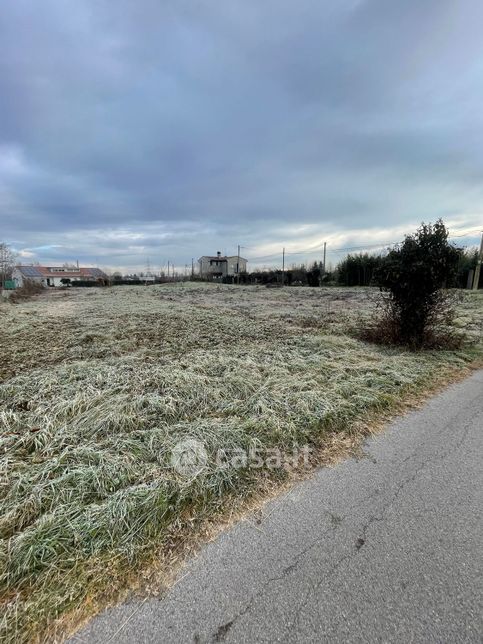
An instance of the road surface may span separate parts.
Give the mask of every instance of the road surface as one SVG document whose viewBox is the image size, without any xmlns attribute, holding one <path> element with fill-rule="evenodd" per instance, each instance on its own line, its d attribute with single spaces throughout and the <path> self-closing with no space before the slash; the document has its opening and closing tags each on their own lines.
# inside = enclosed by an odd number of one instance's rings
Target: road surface
<svg viewBox="0 0 483 644">
<path fill-rule="evenodd" d="M 333 468 L 320 469 L 311 477 L 265 507 L 260 521 L 249 517 L 207 545 L 181 574 L 181 579 L 164 597 L 132 601 L 101 614 L 70 641 L 91 643 L 114 643 L 299 642 L 482 642 L 483 574 L 483 466 L 483 370 L 432 399 L 423 408 L 393 422 L 385 432 L 366 442 L 362 459 L 349 459 Z"/>
</svg>

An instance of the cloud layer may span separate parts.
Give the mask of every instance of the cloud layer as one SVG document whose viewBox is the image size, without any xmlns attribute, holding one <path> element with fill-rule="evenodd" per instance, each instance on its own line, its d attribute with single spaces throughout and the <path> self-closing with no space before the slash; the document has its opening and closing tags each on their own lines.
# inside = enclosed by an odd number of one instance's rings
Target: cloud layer
<svg viewBox="0 0 483 644">
<path fill-rule="evenodd" d="M 324 1 L 246 0 L 214 1 L 101 0 L 67 3 L 57 0 L 6 0 L 0 14 L 0 235 L 28 257 L 42 261 L 79 261 L 124 269 L 143 268 L 148 258 L 155 268 L 170 261 L 182 267 L 194 257 L 219 250 L 234 253 L 239 242 L 248 257 L 270 256 L 283 246 L 296 250 L 319 245 L 325 239 L 331 248 L 392 241 L 421 221 L 443 217 L 455 228 L 479 228 L 483 222 L 483 111 L 483 43 L 481 36 L 483 5 L 477 0 L 352 0 Z"/>
</svg>

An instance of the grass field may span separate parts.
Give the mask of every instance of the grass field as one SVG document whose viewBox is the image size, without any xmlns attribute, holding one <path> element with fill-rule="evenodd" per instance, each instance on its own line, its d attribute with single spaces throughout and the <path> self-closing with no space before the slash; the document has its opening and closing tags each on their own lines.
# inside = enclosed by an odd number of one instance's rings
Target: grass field
<svg viewBox="0 0 483 644">
<path fill-rule="evenodd" d="M 373 314 L 372 292 L 367 289 L 330 289 L 238 287 L 186 283 L 156 287 L 122 287 L 55 291 L 16 305 L 0 304 L 1 381 L 0 390 L 1 456 L 0 521 L 2 639 L 19 643 L 63 632 L 64 619 L 79 620 L 120 593 L 150 561 L 173 548 L 179 535 L 194 533 L 202 520 L 219 514 L 227 502 L 257 494 L 268 478 L 281 481 L 289 475 L 283 468 L 268 472 L 246 468 L 221 468 L 211 457 L 220 448 L 278 447 L 289 452 L 295 444 L 324 448 L 337 436 L 355 435 L 365 420 L 399 408 L 404 398 L 421 394 L 465 369 L 482 356 L 483 294 L 462 293 L 456 325 L 469 341 L 462 350 L 417 353 L 368 345 L 353 337 L 358 320 Z M 202 440 L 210 457 L 204 470 L 197 477 L 185 478 L 174 471 L 170 459 L 174 445 L 188 437 Z"/>
</svg>

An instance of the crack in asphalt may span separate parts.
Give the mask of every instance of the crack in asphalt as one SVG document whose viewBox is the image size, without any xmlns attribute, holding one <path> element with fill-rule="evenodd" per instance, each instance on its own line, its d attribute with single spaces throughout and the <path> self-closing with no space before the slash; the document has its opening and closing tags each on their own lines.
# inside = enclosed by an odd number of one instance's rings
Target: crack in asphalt
<svg viewBox="0 0 483 644">
<path fill-rule="evenodd" d="M 332 576 L 345 561 L 353 558 L 367 543 L 368 538 L 367 534 L 370 528 L 374 523 L 384 521 L 388 510 L 392 507 L 405 487 L 416 479 L 421 472 L 431 463 L 437 460 L 443 460 L 463 444 L 470 430 L 469 423 L 463 434 L 458 441 L 439 454 L 433 455 L 423 461 L 416 469 L 411 476 L 402 481 L 397 487 L 391 498 L 383 507 L 380 515 L 371 515 L 368 520 L 361 528 L 361 535 L 354 541 L 354 549 L 340 558 L 323 578 L 316 584 L 311 585 L 298 608 L 292 621 L 288 627 L 288 633 L 292 632 L 299 622 L 300 616 L 309 600 L 311 592 L 316 593 L 323 583 Z M 211 642 L 220 642 L 224 640 L 237 621 L 249 612 L 255 602 L 265 591 L 268 586 L 275 582 L 282 580 L 299 565 L 300 560 L 320 543 L 324 537 L 338 527 L 343 519 L 333 512 L 326 510 L 331 522 L 331 527 L 325 531 L 311 544 L 295 555 L 294 560 L 277 575 L 269 578 L 262 586 L 250 599 L 243 609 L 238 612 L 233 618 L 221 625 L 211 637 Z M 421 450 L 414 452 L 401 462 L 405 463 L 416 458 Z M 379 494 L 371 493 L 370 498 L 377 496 Z"/>
<path fill-rule="evenodd" d="M 343 520 L 342 518 L 330 511 L 326 510 L 328 516 L 331 523 L 330 527 L 326 530 L 315 540 L 305 548 L 296 554 L 292 562 L 282 569 L 281 573 L 269 578 L 262 586 L 250 599 L 246 606 L 236 614 L 233 618 L 221 625 L 211 637 L 211 642 L 218 642 L 223 641 L 228 633 L 236 622 L 250 610 L 254 603 L 265 591 L 268 586 L 277 581 L 281 581 L 289 574 L 296 569 L 302 557 L 319 545 L 327 534 L 336 530 Z"/>
<path fill-rule="evenodd" d="M 432 455 L 423 462 L 414 472 L 410 477 L 402 481 L 389 501 L 383 507 L 380 516 L 372 515 L 362 527 L 362 536 L 357 538 L 354 545 L 355 550 L 341 557 L 323 578 L 316 584 L 312 586 L 305 595 L 295 614 L 294 618 L 287 629 L 290 634 L 299 623 L 300 617 L 309 600 L 311 590 L 315 594 L 324 582 L 331 577 L 344 562 L 353 558 L 367 544 L 367 533 L 373 523 L 384 521 L 388 510 L 393 506 L 403 489 L 409 484 L 414 481 L 421 472 L 431 463 L 437 460 L 443 460 L 447 457 L 462 445 L 466 439 L 470 430 L 469 422 L 462 436 L 451 446 L 440 454 Z M 414 456 L 418 453 L 414 452 Z"/>
</svg>

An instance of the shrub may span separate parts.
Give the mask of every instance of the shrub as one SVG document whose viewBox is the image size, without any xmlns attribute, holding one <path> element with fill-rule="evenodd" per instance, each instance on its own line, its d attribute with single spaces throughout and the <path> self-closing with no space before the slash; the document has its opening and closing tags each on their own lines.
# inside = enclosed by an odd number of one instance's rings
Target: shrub
<svg viewBox="0 0 483 644">
<path fill-rule="evenodd" d="M 12 294 L 9 299 L 12 304 L 21 300 L 27 299 L 42 292 L 44 289 L 43 285 L 37 282 L 25 280 L 22 286 L 16 289 Z"/>
<path fill-rule="evenodd" d="M 434 224 L 422 224 L 415 234 L 407 236 L 402 244 L 389 252 L 376 272 L 376 278 L 384 295 L 382 299 L 383 315 L 376 325 L 368 333 L 371 339 L 405 345 L 415 348 L 426 346 L 441 346 L 454 343 L 455 339 L 448 331 L 452 313 L 451 299 L 442 289 L 454 280 L 458 267 L 461 251 L 448 243 L 448 232 L 441 219 Z"/>
</svg>

